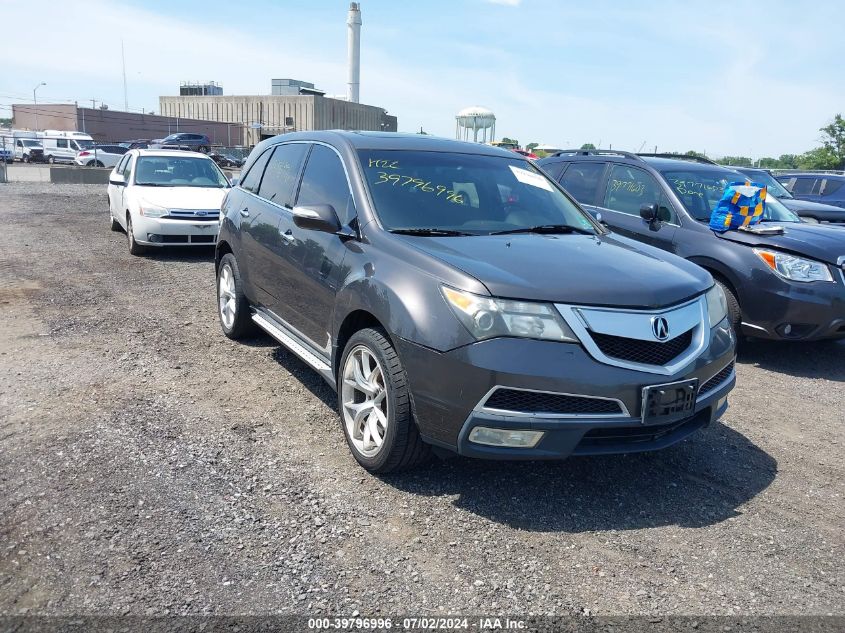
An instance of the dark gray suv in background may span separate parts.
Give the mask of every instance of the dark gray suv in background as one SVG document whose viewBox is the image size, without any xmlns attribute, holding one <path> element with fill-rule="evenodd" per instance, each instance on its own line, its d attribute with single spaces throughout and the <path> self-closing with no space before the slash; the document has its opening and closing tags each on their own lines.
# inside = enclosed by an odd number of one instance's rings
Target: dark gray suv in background
<svg viewBox="0 0 845 633">
<path fill-rule="evenodd" d="M 691 260 L 710 271 L 727 296 L 731 322 L 739 334 L 765 339 L 806 341 L 845 338 L 845 230 L 838 226 L 803 223 L 774 196 L 768 196 L 762 228 L 770 227 L 773 233 L 757 233 L 735 230 L 718 233 L 709 228 L 710 217 L 728 182 L 746 180 L 746 176 L 695 157 L 642 155 L 612 150 L 568 150 L 537 162 L 588 210 L 617 232 Z"/>
<path fill-rule="evenodd" d="M 251 153 L 238 186 L 229 192 L 223 204 L 216 258 L 219 315 L 224 334 L 236 340 L 258 325 L 323 376 L 338 392 L 342 426 L 354 457 L 369 471 L 386 472 L 421 462 L 434 447 L 476 457 L 514 459 L 652 450 L 670 445 L 723 415 L 734 380 L 734 337 L 728 321 L 725 296 L 706 271 L 690 262 L 606 231 L 525 157 L 492 147 L 422 136 L 385 133 L 316 132 L 287 134 L 263 141 Z"/>
</svg>

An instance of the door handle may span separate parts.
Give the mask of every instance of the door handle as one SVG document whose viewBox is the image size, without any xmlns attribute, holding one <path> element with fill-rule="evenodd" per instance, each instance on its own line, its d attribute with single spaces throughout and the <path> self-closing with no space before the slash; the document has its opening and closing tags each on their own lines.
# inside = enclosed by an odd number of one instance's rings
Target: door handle
<svg viewBox="0 0 845 633">
<path fill-rule="evenodd" d="M 245 208 L 240 210 L 240 215 L 245 218 L 249 217 L 250 215 L 248 208 Z"/>
<path fill-rule="evenodd" d="M 291 229 L 287 229 L 287 230 L 283 232 L 280 229 L 279 233 L 280 235 L 286 242 L 291 243 L 296 240 L 292 233 Z"/>
</svg>

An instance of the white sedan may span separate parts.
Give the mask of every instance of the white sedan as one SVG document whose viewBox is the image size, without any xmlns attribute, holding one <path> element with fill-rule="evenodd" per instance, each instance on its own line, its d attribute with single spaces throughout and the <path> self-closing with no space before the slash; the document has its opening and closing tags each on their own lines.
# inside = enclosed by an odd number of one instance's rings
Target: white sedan
<svg viewBox="0 0 845 633">
<path fill-rule="evenodd" d="M 75 163 L 80 166 L 99 167 L 115 167 L 128 150 L 120 145 L 101 145 L 91 147 L 78 152 L 75 159 Z"/>
<path fill-rule="evenodd" d="M 213 246 L 216 242 L 219 215 L 222 202 L 231 185 L 226 176 L 209 156 L 200 153 L 175 150 L 135 150 L 127 152 L 110 174 L 108 189 L 111 230 L 124 230 L 127 235 L 130 254 L 143 255 L 149 248 L 172 245 L 187 246 Z"/>
</svg>

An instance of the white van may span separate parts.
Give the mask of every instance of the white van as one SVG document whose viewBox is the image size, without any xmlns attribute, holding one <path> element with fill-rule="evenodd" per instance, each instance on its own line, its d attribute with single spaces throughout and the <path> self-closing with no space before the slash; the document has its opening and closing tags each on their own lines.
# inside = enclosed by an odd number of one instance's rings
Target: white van
<svg viewBox="0 0 845 633">
<path fill-rule="evenodd" d="M 43 162 L 44 159 L 43 150 L 40 140 L 37 136 L 36 132 L 23 130 L 12 130 L 11 137 L 5 137 L 4 140 L 7 148 L 11 147 L 14 153 L 13 158 L 18 161 L 25 162 Z"/>
<path fill-rule="evenodd" d="M 65 131 L 48 130 L 36 133 L 43 147 L 45 159 L 48 163 L 63 162 L 73 163 L 79 151 L 93 147 L 94 143 L 91 136 L 83 133 L 72 131 Z"/>
</svg>

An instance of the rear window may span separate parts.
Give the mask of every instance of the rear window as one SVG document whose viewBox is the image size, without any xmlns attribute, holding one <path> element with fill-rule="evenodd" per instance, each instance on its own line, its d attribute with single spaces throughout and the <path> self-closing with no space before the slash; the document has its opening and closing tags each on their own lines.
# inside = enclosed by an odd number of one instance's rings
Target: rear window
<svg viewBox="0 0 845 633">
<path fill-rule="evenodd" d="M 831 195 L 839 190 L 842 186 L 844 181 L 841 179 L 826 179 L 820 194 L 825 195 Z"/>
</svg>

